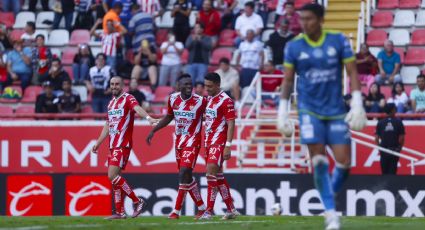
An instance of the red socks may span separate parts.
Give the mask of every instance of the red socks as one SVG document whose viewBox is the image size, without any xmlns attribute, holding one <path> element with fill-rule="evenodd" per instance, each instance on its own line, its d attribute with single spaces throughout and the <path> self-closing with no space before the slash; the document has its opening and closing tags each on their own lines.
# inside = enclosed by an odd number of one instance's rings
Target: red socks
<svg viewBox="0 0 425 230">
<path fill-rule="evenodd" d="M 203 208 L 204 210 L 204 203 L 202 199 L 201 194 L 197 183 L 194 178 L 191 183 L 187 186 L 189 187 L 187 188 L 190 195 L 198 208 L 202 209 Z"/>
<path fill-rule="evenodd" d="M 115 205 L 116 213 L 119 214 L 123 214 L 124 212 L 123 204 L 124 198 L 123 196 L 124 194 L 118 186 L 113 185 L 113 194 Z"/>
<path fill-rule="evenodd" d="M 183 203 L 186 195 L 187 193 L 188 188 L 186 184 L 181 184 L 179 185 L 178 194 L 176 200 L 175 208 L 174 212 L 176 212 L 176 214 L 180 214 L 179 213 L 182 208 Z"/>
<path fill-rule="evenodd" d="M 229 184 L 228 184 L 226 179 L 224 177 L 223 173 L 217 173 L 217 182 L 218 188 L 223 200 L 225 203 L 227 207 L 228 211 L 233 211 L 235 208 L 233 202 L 233 200 L 231 196 Z"/>
<path fill-rule="evenodd" d="M 207 210 L 212 211 L 213 211 L 216 197 L 217 195 L 218 190 L 217 177 L 213 175 L 207 175 L 208 192 L 207 199 Z"/>
<path fill-rule="evenodd" d="M 112 183 L 114 187 L 119 188 L 121 189 L 121 193 L 122 192 L 130 198 L 132 199 L 133 203 L 139 202 L 139 198 L 135 195 L 134 191 L 132 190 L 128 184 L 125 179 L 120 176 L 117 176 L 116 178 L 112 180 Z M 121 199 L 121 203 L 122 201 L 124 199 Z"/>
</svg>

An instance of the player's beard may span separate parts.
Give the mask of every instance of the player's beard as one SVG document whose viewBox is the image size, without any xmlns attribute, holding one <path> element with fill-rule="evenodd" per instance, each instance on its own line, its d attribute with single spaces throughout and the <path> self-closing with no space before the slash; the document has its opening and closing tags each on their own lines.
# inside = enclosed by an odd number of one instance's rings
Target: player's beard
<svg viewBox="0 0 425 230">
<path fill-rule="evenodd" d="M 117 90 L 119 89 L 114 89 L 116 90 L 112 90 L 112 95 L 115 97 L 119 97 L 117 96 L 121 95 L 122 91 L 122 89 Z"/>
</svg>

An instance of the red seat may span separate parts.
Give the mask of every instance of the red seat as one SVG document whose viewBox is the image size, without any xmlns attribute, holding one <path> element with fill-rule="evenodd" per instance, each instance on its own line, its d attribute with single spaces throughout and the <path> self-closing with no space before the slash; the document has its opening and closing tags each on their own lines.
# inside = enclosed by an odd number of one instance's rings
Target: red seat
<svg viewBox="0 0 425 230">
<path fill-rule="evenodd" d="M 24 30 L 20 29 L 14 29 L 12 30 L 10 35 L 12 40 L 14 41 L 20 39 L 21 37 L 25 32 Z"/>
<path fill-rule="evenodd" d="M 159 29 L 156 33 L 156 37 L 155 35 L 156 40 L 156 44 L 159 46 L 161 46 L 162 43 L 167 40 L 168 32 L 168 30 L 166 29 Z"/>
<path fill-rule="evenodd" d="M 269 10 L 269 11 L 273 11 L 276 10 L 278 2 L 278 0 L 271 0 L 267 2 L 267 6 Z"/>
<path fill-rule="evenodd" d="M 219 46 L 233 46 L 234 44 L 234 40 L 237 35 L 235 31 L 230 29 L 226 29 L 222 31 L 221 32 L 219 36 L 219 40 L 218 42 Z"/>
<path fill-rule="evenodd" d="M 14 25 L 15 21 L 15 17 L 13 13 L 9 12 L 1 12 L 0 15 L 0 23 L 5 24 L 7 28 L 8 27 L 12 27 Z"/>
<path fill-rule="evenodd" d="M 167 86 L 158 86 L 158 87 L 155 92 L 155 97 L 153 101 L 153 102 L 160 103 L 165 103 L 168 98 L 168 96 L 175 90 L 171 87 Z"/>
<path fill-rule="evenodd" d="M 93 111 L 92 106 L 84 106 L 81 111 L 83 113 L 93 113 Z"/>
<path fill-rule="evenodd" d="M 420 7 L 421 1 L 422 0 L 399 0 L 399 8 L 406 9 L 415 9 Z"/>
<path fill-rule="evenodd" d="M 373 27 L 388 27 L 392 26 L 394 18 L 393 17 L 393 13 L 388 11 L 378 11 L 373 15 L 372 24 Z"/>
<path fill-rule="evenodd" d="M 394 51 L 400 55 L 400 59 L 401 63 L 404 63 L 405 57 L 405 52 L 404 48 L 400 47 L 396 47 L 395 46 Z"/>
<path fill-rule="evenodd" d="M 212 53 L 211 59 L 210 62 L 211 65 L 218 65 L 220 59 L 225 57 L 229 59 L 230 61 L 232 58 L 232 51 L 226 48 L 216 48 Z"/>
<path fill-rule="evenodd" d="M 379 0 L 378 3 L 378 9 L 393 9 L 398 8 L 399 4 L 399 0 Z"/>
<path fill-rule="evenodd" d="M 1 105 L 0 106 L 0 114 L 10 115 L 13 114 L 13 108 L 9 106 Z"/>
<path fill-rule="evenodd" d="M 75 54 L 78 52 L 78 48 L 74 47 L 68 47 L 63 50 L 63 51 L 61 59 L 63 64 L 66 65 L 71 65 L 73 62 Z"/>
<path fill-rule="evenodd" d="M 210 72 L 208 73 L 213 72 L 219 68 L 217 66 L 213 66 L 209 65 L 208 68 L 208 72 Z"/>
<path fill-rule="evenodd" d="M 423 48 L 421 48 L 411 47 L 407 50 L 404 64 L 411 65 L 420 65 L 425 64 L 425 49 Z"/>
<path fill-rule="evenodd" d="M 387 41 L 387 32 L 384 30 L 371 30 L 367 35 L 367 42 L 366 40 L 367 45 L 372 46 L 383 46 L 385 41 L 386 39 Z"/>
<path fill-rule="evenodd" d="M 35 106 L 33 105 L 22 105 L 17 108 L 16 107 L 15 114 L 31 114 L 35 113 Z"/>
<path fill-rule="evenodd" d="M 188 63 L 189 55 L 189 51 L 186 49 L 184 49 L 181 55 L 181 64 L 185 65 L 186 64 Z"/>
<path fill-rule="evenodd" d="M 139 85 L 138 88 L 138 90 L 143 92 L 146 93 L 152 93 L 151 87 L 146 85 Z"/>
<path fill-rule="evenodd" d="M 134 54 L 132 50 L 127 50 L 125 54 L 126 58 L 126 60 L 130 62 L 132 64 L 134 64 Z"/>
<path fill-rule="evenodd" d="M 299 9 L 304 6 L 304 5 L 308 3 L 312 3 L 314 1 L 310 0 L 295 0 L 295 4 L 294 4 L 296 9 Z"/>
<path fill-rule="evenodd" d="M 63 66 L 63 68 L 68 74 L 72 81 L 74 78 L 73 73 L 72 66 Z"/>
<path fill-rule="evenodd" d="M 425 29 L 419 29 L 414 31 L 413 31 L 411 40 L 411 44 L 409 45 L 425 45 Z"/>
<path fill-rule="evenodd" d="M 37 97 L 42 91 L 43 90 L 42 87 L 38 86 L 30 86 L 25 89 L 25 93 L 21 101 L 22 102 L 29 103 L 33 103 L 35 102 Z"/>
<path fill-rule="evenodd" d="M 90 40 L 90 32 L 87 30 L 83 30 L 77 29 L 79 30 L 74 30 L 71 35 L 69 43 L 71 45 L 78 45 L 84 43 L 88 43 Z"/>
<path fill-rule="evenodd" d="M 390 98 L 392 95 L 392 87 L 390 86 L 381 86 L 380 89 L 381 93 L 385 96 L 386 99 Z"/>
</svg>

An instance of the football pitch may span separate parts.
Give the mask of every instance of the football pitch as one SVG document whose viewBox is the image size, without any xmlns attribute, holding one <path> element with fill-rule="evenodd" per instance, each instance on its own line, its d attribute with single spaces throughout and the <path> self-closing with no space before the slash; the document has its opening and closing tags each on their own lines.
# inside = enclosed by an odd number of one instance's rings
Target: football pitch
<svg viewBox="0 0 425 230">
<path fill-rule="evenodd" d="M 243 216 L 239 217 L 235 220 L 222 221 L 219 217 L 215 217 L 211 220 L 207 221 L 196 221 L 191 217 L 184 217 L 177 220 L 169 220 L 165 217 L 142 217 L 134 219 L 119 220 L 111 221 L 105 220 L 101 217 L 69 217 L 59 216 L 57 217 L 0 217 L 0 230 L 7 229 L 18 229 L 22 230 L 37 229 L 120 229 L 159 230 L 175 229 L 188 230 L 196 229 L 205 230 L 263 230 L 286 229 L 290 230 L 295 229 L 324 229 L 323 224 L 323 218 L 319 216 L 311 217 L 305 217 L 283 216 L 276 217 L 270 216 Z M 342 217 L 342 229 L 366 229 L 370 230 L 385 229 L 403 229 L 408 230 L 425 229 L 425 218 L 402 218 L 380 217 Z"/>
</svg>

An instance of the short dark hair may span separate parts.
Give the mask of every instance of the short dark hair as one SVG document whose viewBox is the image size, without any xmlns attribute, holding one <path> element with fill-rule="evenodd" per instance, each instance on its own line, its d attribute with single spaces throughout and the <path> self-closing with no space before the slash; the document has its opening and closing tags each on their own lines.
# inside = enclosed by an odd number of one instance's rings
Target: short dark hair
<svg viewBox="0 0 425 230">
<path fill-rule="evenodd" d="M 392 96 L 393 96 L 395 97 L 397 93 L 396 94 L 396 89 L 397 85 L 400 85 L 400 88 L 401 86 L 403 93 L 405 89 L 404 88 L 404 84 L 401 82 L 397 82 L 393 84 L 392 91 Z"/>
<path fill-rule="evenodd" d="M 45 40 L 45 36 L 42 34 L 38 34 L 37 36 L 36 34 L 36 39 L 41 38 L 44 40 Z"/>
<path fill-rule="evenodd" d="M 217 84 L 220 84 L 221 82 L 221 80 L 220 75 L 214 72 L 209 72 L 211 73 L 207 73 L 205 77 L 205 80 L 208 80 L 213 82 Z"/>
<path fill-rule="evenodd" d="M 71 84 L 72 86 L 72 81 L 70 79 L 66 79 L 64 80 L 63 80 L 62 84 L 66 82 L 67 83 Z"/>
<path fill-rule="evenodd" d="M 315 3 L 307 3 L 309 4 L 305 4 L 300 10 L 301 11 L 309 11 L 316 15 L 319 18 L 323 18 L 325 14 L 325 11 L 322 5 Z"/>
<path fill-rule="evenodd" d="M 187 78 L 191 79 L 191 75 L 190 75 L 186 73 L 182 74 L 177 78 L 177 81 L 179 81 L 183 79 Z"/>
<path fill-rule="evenodd" d="M 247 7 L 247 6 L 251 8 L 252 9 L 256 8 L 255 7 L 255 5 L 253 1 L 250 1 L 245 3 L 245 7 Z"/>
<path fill-rule="evenodd" d="M 116 2 L 114 3 L 112 8 L 117 9 L 123 9 L 123 5 L 122 2 Z"/>
<path fill-rule="evenodd" d="M 295 3 L 292 1 L 288 1 L 284 4 L 284 8 L 285 7 L 288 5 L 295 6 Z"/>
<path fill-rule="evenodd" d="M 203 87 L 204 87 L 204 83 L 202 82 L 197 82 L 195 83 L 195 87 L 196 87 L 200 85 Z"/>
<path fill-rule="evenodd" d="M 57 58 L 53 58 L 52 60 L 52 64 L 54 62 L 59 62 L 57 63 L 61 64 L 61 59 L 60 59 L 56 57 Z"/>
<path fill-rule="evenodd" d="M 106 56 L 104 53 L 99 53 L 96 55 L 96 59 L 101 56 L 106 60 L 107 57 Z"/>
<path fill-rule="evenodd" d="M 384 108 L 384 110 L 386 114 L 391 114 L 395 109 L 396 111 L 396 105 L 393 103 L 387 103 Z"/>
<path fill-rule="evenodd" d="M 25 24 L 30 27 L 31 27 L 35 32 L 36 28 L 35 22 L 31 21 L 29 21 Z"/>
<path fill-rule="evenodd" d="M 425 80 L 425 75 L 422 73 L 418 75 L 417 78 L 417 79 L 422 78 Z"/>
<path fill-rule="evenodd" d="M 219 64 L 223 63 L 229 65 L 230 64 L 230 60 L 228 58 L 224 57 L 219 60 Z"/>
</svg>

